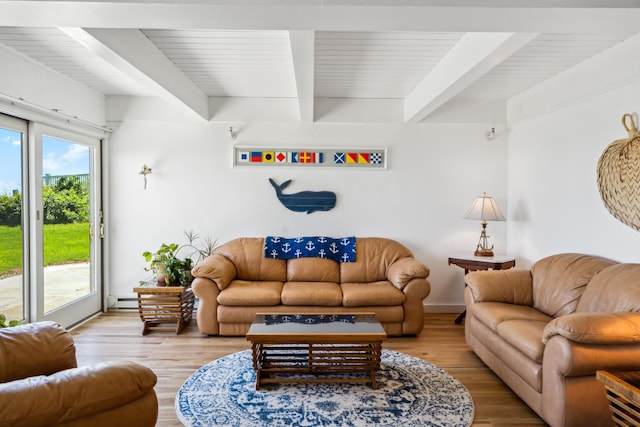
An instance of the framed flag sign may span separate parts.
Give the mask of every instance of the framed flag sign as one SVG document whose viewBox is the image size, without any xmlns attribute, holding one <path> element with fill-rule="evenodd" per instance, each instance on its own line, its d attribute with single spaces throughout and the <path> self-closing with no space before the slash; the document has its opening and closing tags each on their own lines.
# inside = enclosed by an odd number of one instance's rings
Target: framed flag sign
<svg viewBox="0 0 640 427">
<path fill-rule="evenodd" d="M 233 167 L 325 167 L 342 168 L 387 169 L 387 148 L 312 148 L 306 147 L 302 148 L 283 148 L 235 146 L 233 152 Z"/>
</svg>

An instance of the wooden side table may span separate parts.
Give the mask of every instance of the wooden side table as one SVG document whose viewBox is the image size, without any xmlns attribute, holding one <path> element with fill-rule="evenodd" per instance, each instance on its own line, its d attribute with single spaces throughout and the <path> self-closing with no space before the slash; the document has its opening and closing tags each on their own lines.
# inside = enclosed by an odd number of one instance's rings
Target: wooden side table
<svg viewBox="0 0 640 427">
<path fill-rule="evenodd" d="M 509 269 L 515 266 L 515 258 L 506 256 L 481 257 L 475 256 L 467 256 L 464 255 L 460 256 L 452 256 L 448 258 L 448 263 L 449 265 L 453 264 L 464 269 L 465 276 L 469 271 L 486 270 L 492 269 L 493 270 L 504 270 Z M 466 315 L 466 309 L 456 318 L 455 323 L 460 324 L 464 319 Z"/>
<path fill-rule="evenodd" d="M 180 334 L 185 327 L 189 324 L 192 318 L 195 298 L 190 286 L 158 286 L 154 283 L 146 283 L 133 289 L 138 295 L 138 306 L 139 314 L 144 326 L 142 332 L 143 336 L 152 330 L 162 330 L 166 331 L 175 330 L 176 334 Z M 166 326 L 174 324 L 176 326 Z"/>
</svg>

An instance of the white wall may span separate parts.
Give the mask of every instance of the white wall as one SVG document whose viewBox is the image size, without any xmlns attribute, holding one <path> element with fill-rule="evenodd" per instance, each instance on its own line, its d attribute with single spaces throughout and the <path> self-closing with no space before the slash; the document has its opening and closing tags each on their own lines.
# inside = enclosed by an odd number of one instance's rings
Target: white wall
<svg viewBox="0 0 640 427">
<path fill-rule="evenodd" d="M 609 214 L 601 200 L 597 184 L 597 163 L 601 154 L 611 142 L 628 136 L 620 121 L 624 113 L 634 113 L 637 121 L 640 108 L 640 64 L 640 37 L 636 36 L 509 101 L 508 113 L 510 129 L 509 140 L 509 207 L 510 217 L 508 223 L 509 251 L 519 256 L 518 267 L 527 267 L 544 256 L 564 252 L 578 252 L 599 255 L 625 262 L 638 262 L 640 258 L 640 233 L 624 225 Z"/>
<path fill-rule="evenodd" d="M 109 101 L 108 118 L 115 131 L 109 142 L 110 186 L 110 216 L 107 220 L 110 250 L 110 294 L 117 297 L 132 297 L 132 286 L 147 275 L 142 251 L 155 249 L 163 242 L 183 243 L 182 232 L 189 229 L 225 241 L 242 236 L 284 235 L 377 236 L 396 239 L 413 251 L 416 257 L 431 268 L 432 293 L 426 301 L 429 311 L 462 311 L 462 269 L 447 265 L 447 255 L 463 252 L 473 253 L 480 231 L 480 223 L 461 219 L 476 196 L 487 190 L 506 210 L 507 140 L 503 133 L 490 143 L 485 139 L 486 125 L 444 124 L 437 125 L 301 123 L 294 120 L 269 121 L 197 122 L 171 116 L 159 100 L 115 98 Z M 237 145 L 297 147 L 388 147 L 388 170 L 285 168 L 232 168 L 232 146 L 228 133 L 230 123 L 238 130 Z M 309 214 L 290 212 L 279 203 L 267 178 L 294 180 L 287 191 L 329 190 L 337 193 L 338 201 L 334 210 Z M 493 223 L 488 227 L 499 253 L 506 247 L 506 224 Z M 153 168 L 147 190 L 143 190 L 143 179 L 138 173 L 145 162 Z M 275 100 L 272 110 L 280 108 L 281 102 Z M 220 106 L 215 114 L 226 116 Z M 260 99 L 260 108 L 270 108 Z"/>
</svg>

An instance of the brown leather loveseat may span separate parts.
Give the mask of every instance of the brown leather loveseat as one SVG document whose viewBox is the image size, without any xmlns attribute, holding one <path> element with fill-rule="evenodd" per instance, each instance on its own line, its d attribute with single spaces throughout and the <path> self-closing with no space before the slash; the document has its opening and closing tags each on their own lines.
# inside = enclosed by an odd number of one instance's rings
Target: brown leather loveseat
<svg viewBox="0 0 640 427">
<path fill-rule="evenodd" d="M 612 426 L 612 420 L 603 385 L 595 377 L 596 370 L 640 370 L 640 264 L 620 264 L 604 258 L 579 254 L 558 254 L 539 260 L 528 270 L 483 271 L 469 273 L 466 277 L 465 299 L 467 311 L 465 326 L 466 341 L 473 351 L 524 401 L 552 427 L 569 426 Z"/>
<path fill-rule="evenodd" d="M 415 259 L 408 249 L 396 241 L 382 238 L 356 238 L 356 262 L 338 262 L 324 258 L 274 259 L 264 256 L 265 238 L 238 238 L 218 247 L 213 254 L 193 268 L 193 292 L 199 299 L 197 322 L 200 332 L 210 335 L 242 336 L 246 334 L 257 313 L 375 313 L 388 335 L 419 334 L 424 327 L 424 313 L 423 300 L 430 294 L 429 268 Z"/>
<path fill-rule="evenodd" d="M 121 361 L 107 362 L 78 368 L 73 340 L 69 332 L 56 323 L 47 321 L 0 329 L 0 426 L 22 427 L 54 426 L 77 427 L 125 426 L 132 427 L 151 427 L 155 425 L 158 413 L 158 403 L 154 388 L 157 378 L 149 368 L 134 362 Z"/>
</svg>

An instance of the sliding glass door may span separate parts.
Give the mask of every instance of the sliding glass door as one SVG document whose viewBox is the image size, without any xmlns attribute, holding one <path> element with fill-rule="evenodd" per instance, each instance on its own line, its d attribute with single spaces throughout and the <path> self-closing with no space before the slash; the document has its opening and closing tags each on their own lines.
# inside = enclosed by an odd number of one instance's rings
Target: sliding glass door
<svg viewBox="0 0 640 427">
<path fill-rule="evenodd" d="M 100 311 L 102 299 L 100 286 L 101 280 L 101 240 L 103 233 L 100 203 L 100 141 L 52 128 L 33 125 L 35 178 L 34 183 L 34 215 L 32 219 L 34 234 L 33 243 L 38 249 L 32 258 L 33 271 L 36 276 L 35 297 L 31 302 L 36 317 L 41 320 L 53 320 L 65 325 L 71 325 Z"/>
<path fill-rule="evenodd" d="M 5 315 L 8 320 L 23 320 L 28 317 L 27 296 L 28 275 L 25 266 L 28 260 L 24 245 L 28 240 L 25 206 L 26 158 L 26 146 L 27 122 L 6 116 L 0 115 L 0 313 Z"/>
<path fill-rule="evenodd" d="M 0 314 L 4 314 L 8 320 L 23 320 L 29 322 L 44 320 L 54 320 L 66 327 L 70 326 L 100 311 L 102 306 L 101 269 L 101 240 L 103 236 L 100 183 L 100 140 L 6 116 L 0 114 Z"/>
</svg>

